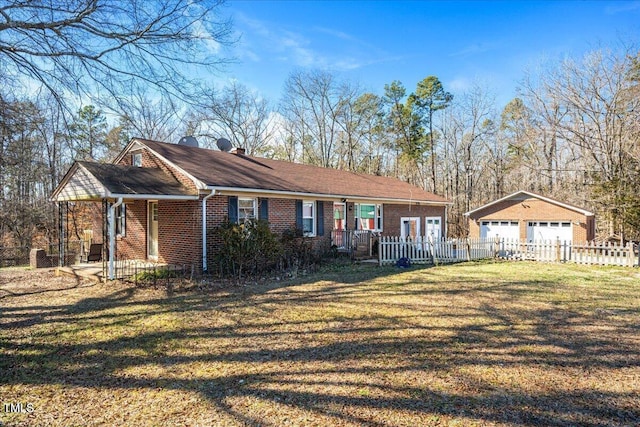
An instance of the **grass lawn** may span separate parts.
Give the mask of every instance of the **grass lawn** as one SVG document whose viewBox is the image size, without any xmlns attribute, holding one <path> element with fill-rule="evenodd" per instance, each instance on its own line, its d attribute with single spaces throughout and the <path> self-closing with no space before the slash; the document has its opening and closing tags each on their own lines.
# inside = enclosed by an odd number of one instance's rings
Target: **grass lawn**
<svg viewBox="0 0 640 427">
<path fill-rule="evenodd" d="M 126 284 L 57 283 L 51 276 L 43 276 L 31 292 L 0 269 L 0 425 L 57 426 L 245 426 L 426 426 L 430 425 L 471 426 L 632 426 L 640 424 L 640 270 L 533 263 L 483 262 L 401 271 L 393 267 L 333 266 L 299 280 L 206 291 L 192 290 L 167 294 L 163 289 L 138 289 Z M 11 413 L 11 404 L 21 403 L 25 413 Z"/>
</svg>

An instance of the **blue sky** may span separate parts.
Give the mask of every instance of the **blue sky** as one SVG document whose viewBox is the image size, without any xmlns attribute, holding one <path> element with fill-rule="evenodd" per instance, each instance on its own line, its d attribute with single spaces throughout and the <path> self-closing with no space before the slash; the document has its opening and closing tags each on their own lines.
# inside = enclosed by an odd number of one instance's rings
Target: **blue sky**
<svg viewBox="0 0 640 427">
<path fill-rule="evenodd" d="M 232 51 L 238 62 L 229 66 L 220 76 L 223 80 L 233 78 L 259 92 L 274 103 L 281 97 L 283 84 L 290 72 L 302 68 L 317 68 L 330 70 L 341 77 L 361 84 L 369 91 L 382 95 L 384 85 L 394 80 L 400 80 L 409 92 L 414 90 L 417 82 L 429 75 L 437 75 L 448 91 L 459 94 L 476 81 L 489 86 L 496 95 L 498 104 L 503 105 L 516 94 L 515 89 L 526 69 L 536 65 L 543 59 L 555 60 L 568 55 L 579 57 L 585 52 L 604 46 L 620 47 L 620 41 L 637 44 L 640 34 L 640 1 L 468 1 L 450 2 L 428 1 L 228 1 L 226 11 L 232 18 L 239 40 Z"/>
</svg>

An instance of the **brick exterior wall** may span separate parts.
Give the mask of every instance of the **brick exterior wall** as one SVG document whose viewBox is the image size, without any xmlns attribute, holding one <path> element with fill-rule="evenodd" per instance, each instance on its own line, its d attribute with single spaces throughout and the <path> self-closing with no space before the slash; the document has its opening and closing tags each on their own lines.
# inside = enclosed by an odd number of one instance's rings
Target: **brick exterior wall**
<svg viewBox="0 0 640 427">
<path fill-rule="evenodd" d="M 217 195 L 207 199 L 207 251 L 208 265 L 213 265 L 212 261 L 215 254 L 220 248 L 223 243 L 215 233 L 215 228 L 221 225 L 228 216 L 228 196 L 224 195 Z M 268 198 L 268 221 L 271 229 L 274 233 L 279 234 L 296 228 L 296 199 L 272 198 Z M 324 216 L 324 235 L 310 238 L 313 250 L 321 253 L 329 250 L 330 246 L 331 232 L 333 225 L 332 217 L 333 213 L 333 201 L 325 201 L 323 210 Z M 260 208 L 258 203 L 258 216 Z"/>
<path fill-rule="evenodd" d="M 295 230 L 296 226 L 296 209 L 295 211 L 296 199 L 269 198 L 269 217 L 268 221 L 270 225 L 270 229 L 274 232 L 280 234 L 288 230 Z M 329 202 L 325 202 L 326 205 Z"/>
<path fill-rule="evenodd" d="M 401 217 L 421 217 L 421 222 L 420 229 L 423 236 L 425 229 L 425 217 L 440 217 L 442 226 L 442 237 L 446 237 L 445 220 L 445 206 L 415 205 L 411 205 L 385 204 L 383 208 L 383 230 L 382 235 L 387 236 L 401 236 Z"/>
<path fill-rule="evenodd" d="M 116 254 L 119 259 L 147 259 L 146 235 L 147 229 L 147 202 L 143 200 L 137 200 L 132 203 L 126 203 L 126 213 L 125 236 L 117 236 L 117 250 Z M 96 232 L 94 229 L 94 237 Z M 98 230 L 99 234 L 102 231 Z"/>
<path fill-rule="evenodd" d="M 528 221 L 572 221 L 573 241 L 578 242 L 592 241 L 595 237 L 595 231 L 594 218 L 564 207 L 535 198 L 528 198 L 524 200 L 506 200 L 474 213 L 468 217 L 469 237 L 474 238 L 480 237 L 480 228 L 482 220 L 500 220 L 519 221 L 520 239 L 526 239 Z"/>
<path fill-rule="evenodd" d="M 184 264 L 201 263 L 202 257 L 202 240 L 201 203 L 195 200 L 183 201 L 175 201 L 159 200 L 158 205 L 158 261 L 174 264 Z"/>
<path fill-rule="evenodd" d="M 184 201 L 158 200 L 158 262 L 177 264 L 201 263 L 202 238 L 201 233 L 201 202 L 193 200 Z M 126 214 L 126 236 L 117 236 L 117 258 L 122 259 L 148 259 L 148 200 L 138 200 L 132 203 L 127 203 Z"/>
<path fill-rule="evenodd" d="M 424 222 L 425 217 L 440 217 L 442 225 L 442 234 L 444 238 L 446 234 L 445 225 L 445 207 L 443 206 L 396 204 L 391 204 L 385 203 L 383 206 L 383 230 L 381 234 L 384 236 L 400 236 L 401 232 L 401 217 L 421 217 L 421 232 L 424 232 L 425 223 Z M 355 230 L 355 203 L 351 202 L 346 202 L 346 229 L 351 230 Z M 330 226 L 333 227 L 333 221 Z"/>
<path fill-rule="evenodd" d="M 158 200 L 158 262 L 177 264 L 195 264 L 200 266 L 202 262 L 202 195 L 199 200 L 181 201 Z M 148 203 L 145 199 L 126 204 L 126 235 L 117 237 L 117 256 L 121 259 L 147 259 Z M 421 230 L 424 231 L 424 218 L 435 216 L 441 217 L 444 225 L 444 206 L 385 204 L 383 208 L 383 235 L 395 236 L 400 234 L 400 218 L 417 216 L 422 219 Z M 228 195 L 216 195 L 207 199 L 207 241 L 208 265 L 212 265 L 215 253 L 219 250 L 222 242 L 214 231 L 228 216 Z M 268 220 L 272 231 L 279 234 L 296 228 L 296 199 L 268 198 Z M 330 249 L 333 226 L 333 201 L 324 201 L 324 235 L 310 238 L 314 250 L 321 253 Z M 352 203 L 347 203 L 347 229 L 354 229 L 354 211 Z M 94 230 L 94 242 L 100 242 L 102 236 L 100 220 L 102 215 L 98 215 Z"/>
</svg>

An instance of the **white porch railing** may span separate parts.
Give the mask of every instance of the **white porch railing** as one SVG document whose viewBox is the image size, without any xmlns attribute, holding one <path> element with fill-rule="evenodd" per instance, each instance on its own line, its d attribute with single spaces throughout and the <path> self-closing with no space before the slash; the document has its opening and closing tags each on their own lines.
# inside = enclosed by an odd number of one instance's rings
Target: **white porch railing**
<svg viewBox="0 0 640 427">
<path fill-rule="evenodd" d="M 405 257 L 417 264 L 433 264 L 458 262 L 496 257 L 512 260 L 530 260 L 546 262 L 571 262 L 581 264 L 624 266 L 638 266 L 639 258 L 637 248 L 631 241 L 625 245 L 612 243 L 598 244 L 594 242 L 582 243 L 576 243 L 556 241 L 532 241 L 489 238 L 485 239 L 459 239 L 433 240 L 428 237 L 419 236 L 414 239 L 403 239 L 399 237 L 392 237 L 384 236 L 379 238 L 379 248 L 378 259 L 380 265 L 394 263 L 399 259 Z"/>
<path fill-rule="evenodd" d="M 370 256 L 372 255 L 372 242 L 373 232 L 366 230 L 332 230 L 331 235 L 331 241 L 338 251 L 349 253 L 351 255 L 357 252 L 361 252 L 363 255 Z"/>
</svg>

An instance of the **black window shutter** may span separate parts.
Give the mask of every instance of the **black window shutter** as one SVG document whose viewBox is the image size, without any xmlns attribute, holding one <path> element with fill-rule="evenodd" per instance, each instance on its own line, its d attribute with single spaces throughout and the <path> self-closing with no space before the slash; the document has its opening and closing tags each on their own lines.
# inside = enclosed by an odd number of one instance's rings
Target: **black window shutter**
<svg viewBox="0 0 640 427">
<path fill-rule="evenodd" d="M 269 199 L 267 198 L 260 198 L 259 201 L 259 219 L 261 220 L 268 221 L 268 203 Z"/>
<path fill-rule="evenodd" d="M 296 200 L 296 228 L 299 230 L 303 230 L 302 205 L 303 204 L 302 200 Z"/>
<path fill-rule="evenodd" d="M 323 201 L 317 201 L 316 203 L 317 211 L 316 220 L 317 218 L 317 224 L 316 231 L 317 236 L 323 236 L 324 234 L 324 205 Z"/>
<path fill-rule="evenodd" d="M 228 215 L 229 221 L 233 223 L 237 223 L 238 219 L 238 197 L 236 196 L 229 196 L 228 199 Z"/>
</svg>

